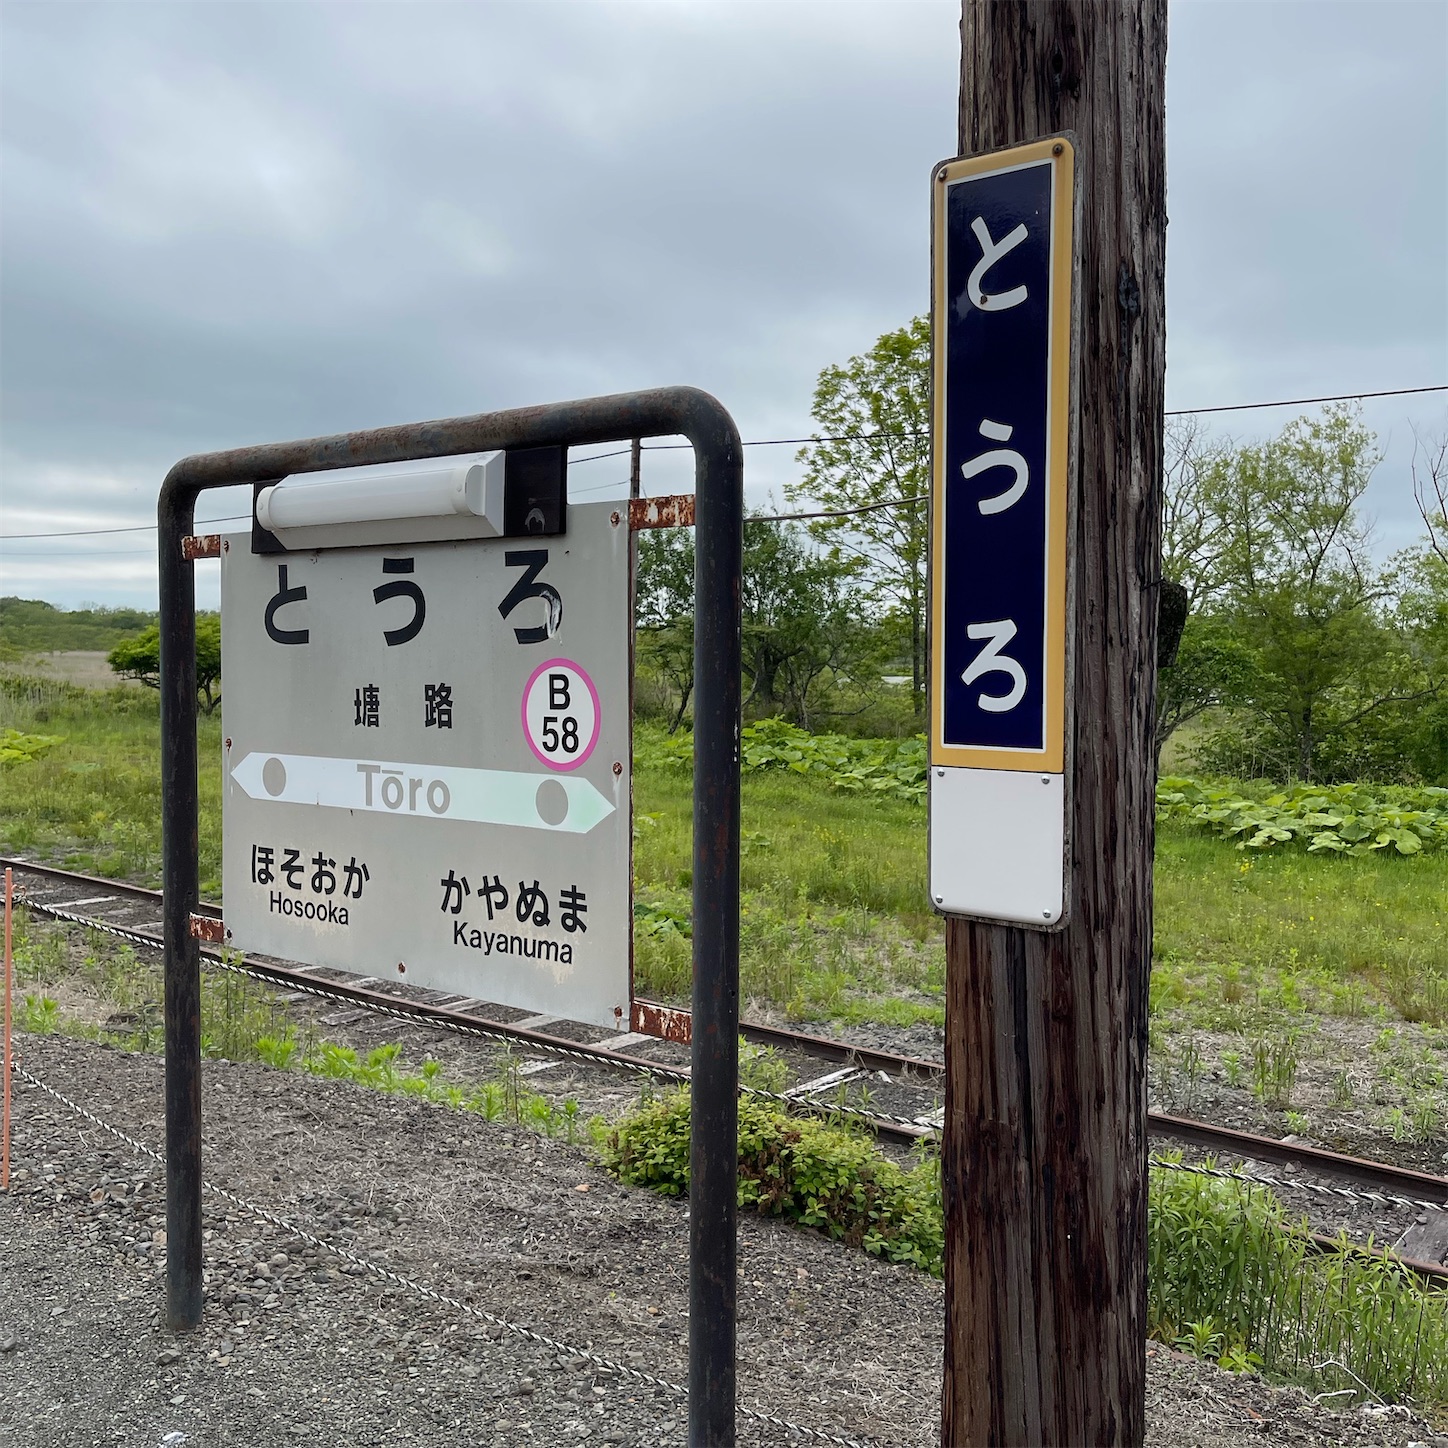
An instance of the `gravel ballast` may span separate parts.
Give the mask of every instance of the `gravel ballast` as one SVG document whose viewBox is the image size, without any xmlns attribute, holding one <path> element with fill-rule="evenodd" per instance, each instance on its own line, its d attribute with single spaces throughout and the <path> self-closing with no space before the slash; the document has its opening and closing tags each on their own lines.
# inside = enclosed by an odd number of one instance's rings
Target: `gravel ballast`
<svg viewBox="0 0 1448 1448">
<path fill-rule="evenodd" d="M 175 1337 L 161 1323 L 165 1193 L 161 1168 L 23 1081 L 16 1084 L 12 1195 L 0 1201 L 0 1443 L 20 1445 L 194 1445 L 305 1442 L 369 1444 L 684 1443 L 685 1401 L 674 1393 L 535 1341 L 398 1285 L 214 1196 L 206 1199 L 207 1308 L 200 1329 Z M 207 1062 L 203 1098 L 206 1178 L 327 1241 L 491 1315 L 677 1385 L 687 1380 L 687 1204 L 617 1185 L 591 1162 L 587 1149 L 417 1100 L 260 1066 Z M 940 1283 L 780 1222 L 744 1217 L 740 1231 L 739 1402 L 815 1430 L 903 1448 L 937 1442 L 943 1301 Z M 1234 1376 L 1153 1345 L 1148 1361 L 1149 1442 L 1160 1445 L 1439 1443 L 1420 1422 L 1395 1412 L 1338 1414 L 1297 1392 Z M 161 1144 L 161 1061 L 60 1037 L 20 1037 L 22 1063 L 48 1084 L 154 1148 Z M 783 1426 L 740 1418 L 741 1444 L 803 1442 Z"/>
</svg>

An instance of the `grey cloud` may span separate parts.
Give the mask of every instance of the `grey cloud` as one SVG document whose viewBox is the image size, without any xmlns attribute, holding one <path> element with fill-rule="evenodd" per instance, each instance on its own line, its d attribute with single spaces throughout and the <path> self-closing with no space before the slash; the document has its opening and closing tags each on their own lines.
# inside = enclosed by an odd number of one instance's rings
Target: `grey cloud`
<svg viewBox="0 0 1448 1448">
<path fill-rule="evenodd" d="M 31 518 L 96 513 L 146 520 L 164 467 L 188 451 L 675 381 L 708 386 L 734 409 L 746 437 L 805 432 L 815 373 L 926 306 L 928 168 L 953 149 L 958 8 L 949 3 L 842 6 L 70 5 L 7 4 L 4 64 L 3 357 L 5 532 L 38 531 Z M 1429 150 L 1444 135 L 1443 11 L 1435 6 L 1176 5 L 1169 86 L 1171 400 L 1174 405 L 1444 379 L 1444 172 Z M 753 496 L 792 476 L 792 448 L 750 452 Z M 672 487 L 687 473 L 682 454 L 650 454 L 645 477 Z M 608 461 L 579 470 L 579 484 L 618 483 L 624 467 Z M 126 597 L 148 596 L 132 558 L 114 557 Z M 55 563 L 55 598 L 83 596 Z M 1382 509 L 1402 516 L 1401 488 Z"/>
</svg>

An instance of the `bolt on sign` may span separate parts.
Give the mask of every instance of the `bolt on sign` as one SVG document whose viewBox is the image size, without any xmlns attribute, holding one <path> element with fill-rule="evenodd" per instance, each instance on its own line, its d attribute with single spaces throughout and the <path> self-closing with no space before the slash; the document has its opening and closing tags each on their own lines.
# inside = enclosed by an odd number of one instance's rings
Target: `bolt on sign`
<svg viewBox="0 0 1448 1448">
<path fill-rule="evenodd" d="M 1067 905 L 1067 745 L 1070 727 L 1070 504 L 1073 439 L 1077 179 L 1073 140 L 1065 135 L 937 166 L 933 186 L 933 354 L 930 761 L 930 893 L 938 911 L 1050 929 L 1064 924 Z"/>
<path fill-rule="evenodd" d="M 631 867 L 629 529 L 614 506 L 569 507 L 565 534 L 256 552 L 248 534 L 230 536 L 222 554 L 224 791 L 223 876 L 227 938 L 238 948 L 609 1026 L 629 1009 L 631 948 Z"/>
</svg>

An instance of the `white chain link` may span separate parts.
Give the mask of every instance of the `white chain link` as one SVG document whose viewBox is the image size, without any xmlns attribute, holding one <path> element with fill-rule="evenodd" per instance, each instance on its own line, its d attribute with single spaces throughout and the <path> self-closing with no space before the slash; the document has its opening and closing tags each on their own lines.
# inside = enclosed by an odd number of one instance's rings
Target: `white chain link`
<svg viewBox="0 0 1448 1448">
<path fill-rule="evenodd" d="M 293 990 L 337 1003 L 352 1004 L 373 1013 L 415 1025 L 425 1025 L 470 1037 L 516 1045 L 596 1066 L 614 1067 L 659 1080 L 687 1084 L 688 1072 L 661 1063 L 630 1059 L 621 1053 L 605 1058 L 586 1048 L 520 1037 L 506 1029 L 465 1023 L 454 1016 L 434 1015 L 427 1011 L 407 1010 L 328 988 L 327 984 L 292 978 L 281 980 L 264 970 L 226 957 L 225 952 L 201 948 L 200 954 L 216 967 L 278 989 Z M 913 1118 L 868 1111 L 847 1105 L 804 1100 L 740 1083 L 740 1094 L 775 1102 L 793 1113 L 825 1117 L 845 1117 L 869 1124 L 882 1121 L 928 1139 L 936 1134 L 932 1128 L 924 1128 Z M 165 948 L 157 937 L 103 920 L 28 900 L 28 907 L 51 918 L 97 930 L 151 950 Z"/>
<path fill-rule="evenodd" d="M 436 1303 L 485 1322 L 528 1341 L 661 1390 L 676 1397 L 687 1398 L 687 1389 L 656 1375 L 560 1341 L 436 1290 L 427 1284 L 394 1271 L 315 1234 L 293 1222 L 217 1184 L 202 1181 L 203 1190 L 313 1246 L 337 1256 L 371 1274 Z M 14 1073 L 139 1154 L 163 1166 L 165 1162 L 161 1153 L 99 1117 L 14 1061 Z M 811 1440 L 841 1448 L 870 1448 L 871 1440 L 862 1440 L 811 1428 L 771 1413 L 739 1405 L 737 1411 L 747 1419 L 777 1427 Z"/>
<path fill-rule="evenodd" d="M 381 1002 L 363 1001 L 304 980 L 280 982 L 260 970 L 227 959 L 219 953 L 202 950 L 207 959 L 220 968 L 277 988 L 291 988 L 334 1001 L 353 1002 L 363 1009 L 414 1024 L 427 1024 L 459 1034 L 511 1044 L 520 1039 L 506 1031 L 468 1024 L 449 1017 L 437 1017 L 390 1007 Z M 1239 1173 L 1150 1157 L 1151 1166 L 1289 1189 L 1298 1188 L 1327 1197 L 1438 1212 L 1448 1211 L 1448 1202 L 1436 1202 L 1307 1181 L 1286 1181 L 1266 1173 Z M 740 1094 L 777 1103 L 794 1112 L 884 1122 L 922 1132 L 919 1122 L 911 1118 L 868 1112 L 849 1106 L 811 1102 L 739 1083 Z M 688 1083 L 687 1073 L 657 1062 L 602 1059 L 590 1051 L 547 1042 L 524 1041 L 529 1048 L 595 1065 L 615 1066 L 657 1079 Z M 93 918 L 32 902 L 29 907 L 52 917 L 95 928 L 152 949 L 161 947 L 156 938 Z M 938 1135 L 928 1127 L 921 1133 L 926 1140 Z"/>
<path fill-rule="evenodd" d="M 1179 1171 L 1252 1185 L 1262 1185 L 1284 1189 L 1300 1189 L 1335 1198 L 1368 1202 L 1380 1206 L 1399 1206 L 1421 1211 L 1448 1211 L 1448 1204 L 1409 1198 L 1388 1193 L 1363 1191 L 1304 1180 L 1285 1180 L 1265 1172 L 1241 1172 L 1152 1156 L 1148 1160 L 1152 1168 Z"/>
</svg>

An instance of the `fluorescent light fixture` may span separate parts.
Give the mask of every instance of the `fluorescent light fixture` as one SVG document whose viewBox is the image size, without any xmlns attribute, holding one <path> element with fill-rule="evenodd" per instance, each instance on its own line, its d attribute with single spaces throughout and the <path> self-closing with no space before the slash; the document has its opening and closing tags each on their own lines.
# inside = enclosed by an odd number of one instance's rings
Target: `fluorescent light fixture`
<svg viewBox="0 0 1448 1448">
<path fill-rule="evenodd" d="M 291 475 L 259 491 L 255 505 L 256 521 L 289 550 L 502 537 L 503 531 L 506 453 L 494 451 L 461 456 L 429 459 Z"/>
</svg>

